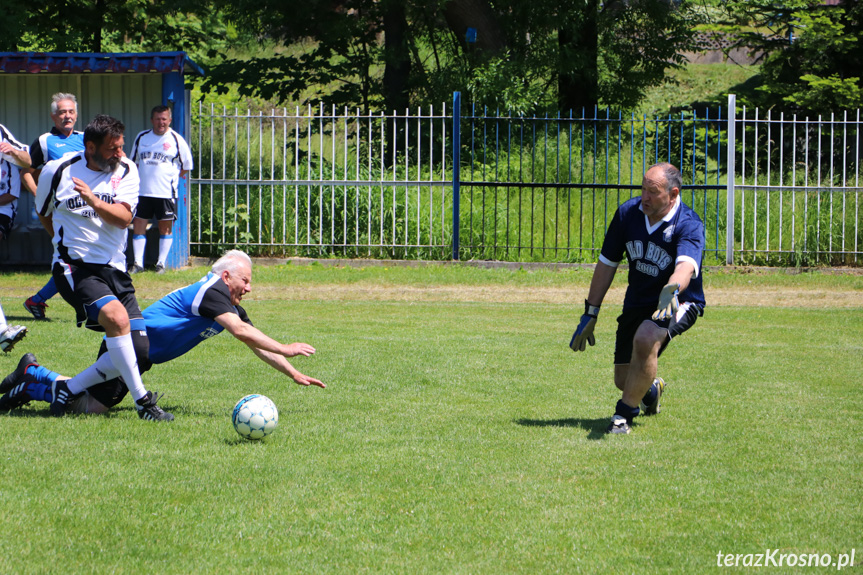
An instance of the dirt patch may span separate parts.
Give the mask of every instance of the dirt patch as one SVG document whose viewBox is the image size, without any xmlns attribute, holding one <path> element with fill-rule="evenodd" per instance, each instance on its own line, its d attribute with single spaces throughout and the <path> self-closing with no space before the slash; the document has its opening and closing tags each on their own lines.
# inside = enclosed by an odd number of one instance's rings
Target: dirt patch
<svg viewBox="0 0 863 575">
<path fill-rule="evenodd" d="M 325 284 L 282 287 L 270 285 L 258 286 L 246 298 L 255 300 L 286 299 L 309 301 L 370 301 L 429 302 L 529 303 L 568 304 L 581 306 L 586 293 L 586 288 L 533 287 L 527 288 L 496 285 L 488 286 L 454 285 L 436 286 L 366 285 Z M 745 288 L 706 290 L 707 301 L 710 306 L 823 308 L 848 308 L 863 307 L 863 292 L 850 290 L 846 291 L 822 291 L 772 287 L 768 289 Z M 624 287 L 613 287 L 606 297 L 605 303 L 621 304 L 624 294 Z"/>
</svg>

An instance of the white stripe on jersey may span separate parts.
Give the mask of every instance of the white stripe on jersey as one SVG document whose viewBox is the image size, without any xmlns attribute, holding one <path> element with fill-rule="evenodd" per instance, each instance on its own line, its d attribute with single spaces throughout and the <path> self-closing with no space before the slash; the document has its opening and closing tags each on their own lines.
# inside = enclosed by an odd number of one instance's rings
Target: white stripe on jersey
<svg viewBox="0 0 863 575">
<path fill-rule="evenodd" d="M 191 311 L 195 316 L 200 316 L 199 309 L 201 303 L 208 289 L 217 281 L 221 280 L 221 275 L 214 275 L 207 280 L 197 292 L 191 305 Z"/>
<path fill-rule="evenodd" d="M 111 173 L 93 171 L 87 167 L 85 153 L 78 152 L 47 163 L 40 176 L 37 191 L 36 203 L 39 213 L 44 216 L 52 216 L 54 233 L 54 261 L 63 261 L 66 257 L 96 264 L 109 264 L 118 269 L 125 271 L 125 253 L 127 230 L 118 228 L 102 221 L 90 206 L 85 203 L 74 189 L 73 177 L 84 181 L 94 193 L 104 201 L 127 204 L 133 213 L 137 206 L 139 181 L 136 165 L 126 158 L 122 158 L 116 169 Z"/>
</svg>

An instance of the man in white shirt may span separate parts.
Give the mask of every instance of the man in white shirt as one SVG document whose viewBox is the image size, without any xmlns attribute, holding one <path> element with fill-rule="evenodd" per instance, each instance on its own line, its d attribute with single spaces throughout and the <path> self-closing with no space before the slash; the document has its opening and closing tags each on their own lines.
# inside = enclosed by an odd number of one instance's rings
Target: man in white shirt
<svg viewBox="0 0 863 575">
<path fill-rule="evenodd" d="M 40 174 L 36 197 L 37 212 L 43 225 L 52 237 L 55 246 L 52 273 L 60 294 L 76 311 L 78 325 L 106 333 L 106 346 L 113 365 L 122 375 L 142 419 L 170 422 L 174 418 L 156 405 L 157 395 L 144 389 L 138 367 L 149 363 L 146 328 L 125 263 L 126 231 L 138 202 L 139 178 L 137 168 L 124 154 L 124 124 L 108 115 L 97 115 L 84 130 L 84 150 L 47 163 Z M 85 391 L 59 380 L 52 389 L 51 414 L 64 416 L 69 406 Z"/>
<path fill-rule="evenodd" d="M 12 229 L 17 209 L 17 203 L 20 193 L 20 168 L 30 166 L 30 159 L 28 147 L 17 140 L 6 127 L 0 124 L 0 240 L 7 239 Z M 0 305 L 0 349 L 4 352 L 11 351 L 15 344 L 25 337 L 28 328 L 20 325 L 7 325 L 5 315 Z"/>
<path fill-rule="evenodd" d="M 129 273 L 137 273 L 144 270 L 144 256 L 146 244 L 146 225 L 153 218 L 158 222 L 160 240 L 156 268 L 157 273 L 164 273 L 166 260 L 172 244 L 172 228 L 176 215 L 176 203 L 179 180 L 185 177 L 193 166 L 191 151 L 185 140 L 171 128 L 172 113 L 169 107 L 160 105 L 153 108 L 151 115 L 152 129 L 139 133 L 135 140 L 130 157 L 138 166 L 141 181 L 139 202 L 133 225 L 133 241 L 134 263 Z"/>
</svg>

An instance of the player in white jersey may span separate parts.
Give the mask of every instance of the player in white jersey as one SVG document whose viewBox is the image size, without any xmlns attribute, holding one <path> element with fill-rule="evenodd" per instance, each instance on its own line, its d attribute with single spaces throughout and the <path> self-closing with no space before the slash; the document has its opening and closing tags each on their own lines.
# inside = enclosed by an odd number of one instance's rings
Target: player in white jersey
<svg viewBox="0 0 863 575">
<path fill-rule="evenodd" d="M 149 343 L 143 318 L 135 296 L 135 291 L 125 267 L 126 228 L 131 222 L 138 199 L 139 180 L 136 166 L 124 154 L 124 124 L 108 115 L 97 115 L 84 130 L 84 151 L 49 162 L 41 173 L 37 189 L 36 205 L 40 219 L 53 238 L 54 250 L 52 273 L 61 296 L 76 310 L 78 325 L 105 332 L 107 350 L 113 364 L 122 375 L 142 419 L 171 421 L 173 416 L 162 411 L 156 404 L 157 396 L 145 389 L 138 370 L 138 363 L 147 364 Z M 68 407 L 84 389 L 73 388 L 61 381 L 54 386 L 51 413 L 62 416 Z"/>
<path fill-rule="evenodd" d="M 190 148 L 184 139 L 170 127 L 173 115 L 169 107 L 160 105 L 153 108 L 151 118 L 152 129 L 139 133 L 134 142 L 130 157 L 138 166 L 141 179 L 140 198 L 133 226 L 133 242 L 134 264 L 129 273 L 136 273 L 144 270 L 144 256 L 146 245 L 146 226 L 150 219 L 157 220 L 159 231 L 159 246 L 156 273 L 164 273 L 166 260 L 172 244 L 172 228 L 176 215 L 176 203 L 179 180 L 186 177 L 193 164 Z"/>
<path fill-rule="evenodd" d="M 20 168 L 29 166 L 30 158 L 27 146 L 16 140 L 9 130 L 0 124 L 0 240 L 6 239 L 9 235 L 13 226 L 17 208 L 17 203 L 20 193 Z M 17 342 L 24 338 L 28 329 L 20 325 L 9 326 L 0 305 L 0 350 L 7 352 L 11 350 Z"/>
</svg>

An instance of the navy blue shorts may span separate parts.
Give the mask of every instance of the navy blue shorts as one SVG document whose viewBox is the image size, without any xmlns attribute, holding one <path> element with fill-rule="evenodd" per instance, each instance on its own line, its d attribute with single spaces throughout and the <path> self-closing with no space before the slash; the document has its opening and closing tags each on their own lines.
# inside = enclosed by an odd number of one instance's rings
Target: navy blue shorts
<svg viewBox="0 0 863 575">
<path fill-rule="evenodd" d="M 683 333 L 695 324 L 697 318 L 703 314 L 703 306 L 687 302 L 681 303 L 677 312 L 673 318 L 661 321 L 651 319 L 652 314 L 656 311 L 656 307 L 641 307 L 624 310 L 618 318 L 618 325 L 614 358 L 614 365 L 621 365 L 629 364 L 631 360 L 634 336 L 639 326 L 645 321 L 650 321 L 658 326 L 666 329 L 668 334 L 659 351 L 660 356 L 672 338 Z"/>
</svg>

